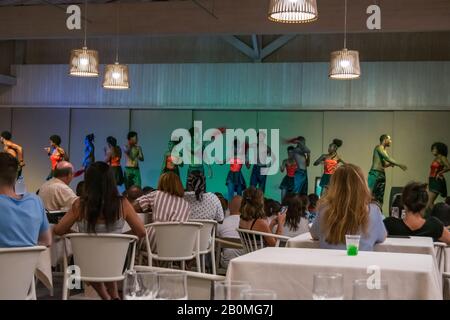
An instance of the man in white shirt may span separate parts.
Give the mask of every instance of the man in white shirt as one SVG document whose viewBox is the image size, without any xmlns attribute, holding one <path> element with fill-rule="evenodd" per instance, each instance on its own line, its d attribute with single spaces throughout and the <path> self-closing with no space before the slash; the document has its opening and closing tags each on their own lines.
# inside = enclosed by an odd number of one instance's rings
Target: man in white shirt
<svg viewBox="0 0 450 320">
<path fill-rule="evenodd" d="M 60 161 L 55 168 L 53 178 L 43 184 L 39 190 L 39 195 L 43 201 L 45 208 L 50 211 L 68 211 L 77 197 L 75 193 L 69 186 L 69 185 L 73 178 L 74 169 L 71 163 L 64 161 Z"/>
<path fill-rule="evenodd" d="M 218 225 L 217 234 L 219 238 L 235 238 L 239 239 L 239 233 L 235 230 L 239 228 L 240 216 L 240 209 L 242 200 L 242 196 L 236 195 L 229 203 L 230 215 L 226 217 L 223 221 L 223 223 Z M 243 254 L 241 249 L 235 249 L 227 248 L 223 250 L 221 256 L 220 263 L 222 267 L 227 268 L 230 260 Z"/>
</svg>

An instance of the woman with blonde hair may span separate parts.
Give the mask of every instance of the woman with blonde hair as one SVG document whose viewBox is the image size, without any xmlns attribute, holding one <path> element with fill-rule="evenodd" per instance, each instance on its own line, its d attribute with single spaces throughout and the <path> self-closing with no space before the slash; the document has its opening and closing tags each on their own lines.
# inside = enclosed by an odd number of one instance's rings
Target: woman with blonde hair
<svg viewBox="0 0 450 320">
<path fill-rule="evenodd" d="M 264 198 L 262 190 L 251 187 L 244 191 L 242 198 L 240 213 L 241 212 L 239 228 L 263 232 L 268 233 L 272 233 L 272 229 L 277 226 L 275 234 L 282 235 L 284 231 L 284 226 L 286 218 L 286 214 L 278 213 L 276 217 L 268 224 L 264 207 Z M 276 246 L 276 239 L 265 235 L 264 241 L 267 246 Z"/>
<path fill-rule="evenodd" d="M 154 191 L 137 199 L 134 203 L 134 207 L 137 212 L 152 212 L 152 218 L 153 222 L 185 222 L 188 220 L 191 213 L 191 209 L 189 203 L 184 198 L 184 189 L 178 175 L 173 172 L 167 172 L 160 176 L 157 190 Z M 154 242 L 154 234 L 153 229 L 150 229 L 148 237 L 153 251 L 157 248 Z"/>
<path fill-rule="evenodd" d="M 345 164 L 337 169 L 333 175 L 326 196 L 318 203 L 318 213 L 310 231 L 313 238 L 320 241 L 320 247 L 327 249 L 345 249 L 345 235 L 361 235 L 359 249 L 365 251 L 372 251 L 376 243 L 384 242 L 387 234 L 383 221 L 383 216 L 378 206 L 371 204 L 371 194 L 362 171 L 359 167 L 352 164 Z"/>
</svg>

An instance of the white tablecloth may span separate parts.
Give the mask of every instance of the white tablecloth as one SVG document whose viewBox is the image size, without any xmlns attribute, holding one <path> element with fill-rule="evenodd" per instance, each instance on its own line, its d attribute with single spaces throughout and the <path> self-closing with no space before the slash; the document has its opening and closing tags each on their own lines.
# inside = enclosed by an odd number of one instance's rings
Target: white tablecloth
<svg viewBox="0 0 450 320">
<path fill-rule="evenodd" d="M 409 238 L 388 238 L 382 243 L 376 245 L 373 251 L 384 252 L 410 253 L 423 254 L 428 254 L 434 256 L 434 247 L 432 238 L 426 237 L 411 237 Z M 292 238 L 287 241 L 286 247 L 293 248 L 319 248 L 319 241 L 313 240 L 309 232 Z"/>
<path fill-rule="evenodd" d="M 442 299 L 442 287 L 431 255 L 378 252 L 359 252 L 358 256 L 350 257 L 346 255 L 346 251 L 340 250 L 302 249 L 298 248 L 265 248 L 231 260 L 227 274 L 227 278 L 233 280 L 244 280 L 249 281 L 253 289 L 267 289 L 274 290 L 277 294 L 279 299 L 312 299 L 313 275 L 320 272 L 337 272 L 344 275 L 344 285 L 345 299 L 351 299 L 353 290 L 352 285 L 354 279 L 368 279 L 367 267 L 375 265 L 380 267 L 381 273 L 381 279 L 389 281 L 389 299 Z"/>
</svg>

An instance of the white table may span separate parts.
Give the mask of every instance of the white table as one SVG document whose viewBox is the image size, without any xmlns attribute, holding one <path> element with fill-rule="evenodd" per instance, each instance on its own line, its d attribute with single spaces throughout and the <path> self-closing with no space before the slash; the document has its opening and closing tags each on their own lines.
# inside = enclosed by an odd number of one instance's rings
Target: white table
<svg viewBox="0 0 450 320">
<path fill-rule="evenodd" d="M 296 248 L 270 248 L 262 249 L 231 260 L 227 274 L 227 278 L 231 280 L 244 280 L 249 281 L 253 289 L 267 289 L 274 290 L 277 294 L 279 299 L 312 299 L 313 275 L 319 272 L 337 272 L 344 275 L 344 285 L 345 299 L 351 299 L 353 290 L 352 285 L 354 279 L 368 279 L 367 267 L 375 265 L 380 267 L 381 273 L 381 279 L 389 281 L 389 299 L 442 299 L 442 290 L 440 280 L 435 268 L 432 255 L 378 252 L 359 252 L 358 256 L 348 257 L 345 250 L 331 250 Z"/>
<path fill-rule="evenodd" d="M 411 253 L 420 254 L 428 254 L 434 256 L 434 248 L 433 239 L 428 237 L 421 237 L 399 238 L 388 238 L 384 242 L 376 245 L 375 244 L 374 251 L 383 252 Z M 286 247 L 293 248 L 319 248 L 319 241 L 313 240 L 309 232 L 292 238 L 287 241 Z"/>
</svg>

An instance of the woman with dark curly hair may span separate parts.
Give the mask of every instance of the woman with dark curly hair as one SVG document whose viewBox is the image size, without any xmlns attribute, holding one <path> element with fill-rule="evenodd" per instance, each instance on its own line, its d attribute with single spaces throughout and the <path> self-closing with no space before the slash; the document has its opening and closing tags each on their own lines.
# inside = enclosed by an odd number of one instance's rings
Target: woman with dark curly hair
<svg viewBox="0 0 450 320">
<path fill-rule="evenodd" d="M 440 195 L 444 198 L 448 197 L 447 196 L 447 192 L 446 181 L 444 177 L 444 173 L 450 171 L 450 164 L 448 158 L 448 148 L 446 144 L 440 142 L 436 142 L 431 146 L 431 151 L 435 158 L 432 163 L 429 178 L 429 195 L 428 208 L 432 208 L 437 197 Z"/>
<path fill-rule="evenodd" d="M 328 146 L 328 154 L 322 154 L 314 163 L 314 167 L 322 163 L 323 163 L 324 167 L 324 172 L 320 182 L 320 185 L 322 189 L 322 195 L 328 187 L 331 177 L 334 173 L 338 167 L 339 163 L 345 164 L 336 151 L 343 145 L 343 141 L 339 139 L 333 139 L 332 143 Z"/>
</svg>

